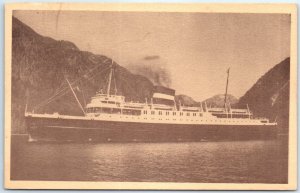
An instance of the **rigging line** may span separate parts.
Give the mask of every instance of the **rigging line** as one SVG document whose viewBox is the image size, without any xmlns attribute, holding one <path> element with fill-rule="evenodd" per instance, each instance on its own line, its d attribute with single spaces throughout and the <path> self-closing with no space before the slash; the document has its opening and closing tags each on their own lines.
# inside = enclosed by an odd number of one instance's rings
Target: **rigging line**
<svg viewBox="0 0 300 193">
<path fill-rule="evenodd" d="M 85 75 L 86 76 L 90 74 L 94 72 L 93 71 L 97 68 L 101 66 L 99 65 L 90 70 L 89 71 L 88 73 L 84 75 L 80 78 L 72 82 L 71 85 L 75 84 L 76 83 L 85 78 L 86 79 Z M 101 73 L 106 70 L 105 68 L 103 69 L 99 72 L 98 72 L 91 76 L 93 77 L 97 74 Z M 68 87 L 67 87 L 63 89 L 68 89 Z"/>
<path fill-rule="evenodd" d="M 96 87 L 94 82 L 92 80 L 93 77 L 88 77 L 90 78 L 85 78 L 86 81 L 91 84 L 95 87 Z"/>
<path fill-rule="evenodd" d="M 108 85 L 108 77 L 107 76 L 109 75 L 106 75 L 108 74 L 104 75 L 103 81 L 106 81 L 104 85 L 104 86 L 103 85 L 99 86 L 100 85 L 97 86 L 99 91 L 100 89 L 102 93 L 103 92 L 105 91 L 102 91 L 107 89 L 103 87 L 105 86 L 106 85 Z"/>
<path fill-rule="evenodd" d="M 68 88 L 65 92 L 58 95 L 54 98 L 45 102 L 45 104 L 38 106 L 40 107 L 35 107 L 35 110 L 37 110 L 43 106 L 44 106 L 58 99 L 66 94 L 70 92 L 70 91 Z M 85 98 L 84 99 L 85 101 Z"/>
<path fill-rule="evenodd" d="M 69 92 L 69 90 L 65 93 L 61 94 L 54 99 L 47 101 L 45 104 L 38 107 L 35 107 L 35 110 L 37 110 L 41 108 L 41 107 L 46 105 L 54 101 L 63 96 Z"/>
<path fill-rule="evenodd" d="M 53 96 L 48 99 L 49 100 L 53 99 L 54 98 L 61 93 L 67 91 L 68 88 L 65 88 L 59 91 L 57 91 L 57 93 L 53 95 Z M 101 73 L 107 69 L 109 68 L 105 68 L 103 69 L 99 72 L 98 72 L 93 75 L 92 76 L 92 77 L 96 75 L 97 74 Z M 80 78 L 76 80 L 71 83 L 71 85 L 73 85 L 82 79 L 84 78 Z M 85 76 L 91 73 L 92 73 L 95 68 L 94 69 L 90 71 L 90 72 L 85 75 Z M 47 101 L 46 99 L 46 103 L 48 103 Z M 44 104 L 39 104 L 42 105 Z M 99 67 L 98 65 L 97 67 Z M 38 104 L 37 106 L 39 106 Z"/>
<path fill-rule="evenodd" d="M 56 93 L 57 92 L 62 89 L 65 85 L 64 86 L 64 82 L 62 82 L 60 86 L 58 86 L 60 87 L 56 89 Z"/>
<path fill-rule="evenodd" d="M 83 75 L 82 77 L 72 82 L 71 85 L 74 84 L 84 78 L 86 78 L 84 77 L 92 73 L 93 73 L 94 70 L 100 67 L 100 65 L 98 65 L 96 66 L 92 69 L 90 69 L 88 73 Z M 109 59 L 105 59 L 105 60 L 101 62 L 105 64 L 105 62 Z M 103 69 L 99 72 L 98 73 L 104 72 L 103 71 L 106 69 Z M 65 90 L 67 88 L 66 86 Z M 94 76 L 93 74 L 92 76 Z"/>
<path fill-rule="evenodd" d="M 85 79 L 91 82 L 92 82 L 92 79 L 98 74 L 95 74 L 89 77 L 84 77 Z"/>
<path fill-rule="evenodd" d="M 33 106 L 33 110 L 37 110 L 43 106 L 44 106 L 55 100 L 61 96 L 65 95 L 67 92 L 66 90 L 65 93 L 59 94 L 61 93 L 56 94 L 55 97 L 47 98 L 49 99 L 45 100 L 34 107 Z"/>
<path fill-rule="evenodd" d="M 76 83 L 80 81 L 82 79 L 86 77 L 83 77 L 87 75 L 92 72 L 91 70 L 89 73 L 85 74 L 84 76 L 72 82 L 71 84 L 72 86 Z M 54 98 L 55 96 L 56 95 L 62 92 L 67 89 L 69 88 L 67 87 L 66 87 L 61 90 L 56 92 L 56 94 L 54 94 Z M 103 71 L 107 69 L 103 69 L 99 72 L 98 73 L 104 72 Z M 95 76 L 95 75 L 96 74 L 92 75 Z"/>
<path fill-rule="evenodd" d="M 93 84 L 96 88 L 97 87 L 93 81 L 92 82 L 93 78 L 98 74 L 96 73 L 91 76 L 89 77 L 84 77 L 85 79 L 86 80 Z M 106 76 L 104 79 L 106 80 Z"/>
<path fill-rule="evenodd" d="M 54 94 L 49 98 L 43 101 L 37 105 L 33 107 L 33 109 L 37 108 L 44 103 L 47 103 L 47 100 L 50 100 L 64 90 L 63 85 L 64 85 L 64 81 L 57 90 L 55 94 Z"/>
<path fill-rule="evenodd" d="M 85 95 L 83 89 L 81 91 L 84 104 L 84 106 L 86 106 L 86 102 Z"/>
<path fill-rule="evenodd" d="M 49 103 L 54 101 L 55 100 L 56 100 L 62 96 L 63 96 L 69 92 L 70 91 L 66 88 L 64 89 L 59 92 L 58 92 L 53 96 L 42 102 L 38 105 L 33 108 L 35 110 L 36 110 L 45 105 L 49 104 Z"/>
<path fill-rule="evenodd" d="M 64 95 L 66 94 L 71 90 L 66 90 L 65 92 L 58 95 L 54 98 L 52 99 L 47 100 L 49 101 L 45 101 L 43 105 L 41 105 L 34 107 L 34 110 L 37 110 L 41 108 L 41 107 L 46 105 L 62 97 L 62 96 L 66 96 Z"/>
<path fill-rule="evenodd" d="M 52 101 L 50 100 L 54 99 L 62 93 L 63 93 L 63 95 L 67 93 L 68 91 L 68 89 L 66 88 L 63 89 L 57 92 L 49 98 L 40 103 L 33 108 L 33 109 L 40 108 L 38 107 L 45 105 L 43 104 L 48 104 L 48 101 Z"/>
<path fill-rule="evenodd" d="M 55 94 L 56 95 L 49 98 L 46 100 L 45 100 L 39 104 L 34 107 L 33 109 L 36 110 L 45 105 L 49 104 L 49 103 L 54 101 L 55 100 L 56 100 L 61 97 L 68 93 L 70 91 L 67 89 L 65 89 L 61 91 L 60 92 Z"/>
<path fill-rule="evenodd" d="M 61 89 L 63 90 L 58 91 L 51 97 L 45 100 L 39 104 L 34 107 L 33 109 L 36 109 L 38 107 L 39 109 L 39 107 L 44 105 L 44 103 L 48 104 L 48 101 L 51 100 L 61 93 L 67 91 L 68 88 L 67 87 L 65 88 Z M 97 68 L 101 65 L 99 65 L 94 68 L 88 73 L 83 76 L 85 76 L 91 73 Z M 71 85 L 74 86 L 72 85 L 76 83 L 80 80 L 84 78 L 82 77 L 72 82 Z M 97 72 L 97 74 L 101 73 L 106 70 L 110 68 L 108 67 L 103 69 L 99 72 Z"/>
<path fill-rule="evenodd" d="M 79 100 L 77 97 L 77 96 L 72 87 L 70 83 L 66 77 L 66 80 L 74 96 L 76 100 L 84 115 L 86 114 L 84 109 Z"/>
<path fill-rule="evenodd" d="M 59 90 L 53 95 L 49 98 L 43 101 L 34 107 L 33 109 L 40 108 L 38 107 L 45 105 L 43 104 L 48 104 L 48 101 L 50 101 L 58 96 L 62 93 L 66 92 L 67 90 L 68 89 L 64 88 L 60 90 Z"/>
<path fill-rule="evenodd" d="M 68 92 L 68 88 L 66 88 L 62 89 L 63 90 L 57 92 L 54 96 L 51 97 L 47 100 L 43 102 L 47 104 L 49 103 L 48 101 L 52 102 L 53 101 L 52 99 L 56 98 L 59 94 L 63 93 L 62 95 L 66 94 Z M 95 74 L 95 75 L 99 73 L 101 73 L 107 69 L 109 68 L 105 68 L 103 69 L 99 72 Z M 72 86 L 73 85 L 81 79 L 79 79 L 77 80 L 72 82 Z M 45 104 L 41 103 L 34 108 L 34 109 Z"/>
</svg>

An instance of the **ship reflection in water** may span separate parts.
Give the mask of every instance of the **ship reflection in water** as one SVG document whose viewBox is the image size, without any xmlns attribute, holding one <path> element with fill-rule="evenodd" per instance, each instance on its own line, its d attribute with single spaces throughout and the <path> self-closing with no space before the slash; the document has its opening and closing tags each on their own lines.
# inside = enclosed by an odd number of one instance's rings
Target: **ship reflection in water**
<svg viewBox="0 0 300 193">
<path fill-rule="evenodd" d="M 286 136 L 281 136 L 275 140 L 247 141 L 216 141 L 181 143 L 86 143 L 32 143 L 28 142 L 28 136 L 12 135 L 11 174 L 12 180 L 87 181 L 158 182 L 188 182 L 211 183 L 287 183 L 287 147 L 288 141 Z"/>
</svg>

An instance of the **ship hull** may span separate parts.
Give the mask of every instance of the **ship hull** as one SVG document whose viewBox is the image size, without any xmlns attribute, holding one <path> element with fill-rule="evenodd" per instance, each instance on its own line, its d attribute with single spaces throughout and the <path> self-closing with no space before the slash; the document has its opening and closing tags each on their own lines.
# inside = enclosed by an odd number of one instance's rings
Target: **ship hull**
<svg viewBox="0 0 300 193">
<path fill-rule="evenodd" d="M 187 125 L 181 124 L 144 123 L 134 122 L 105 121 L 97 120 L 71 120 L 59 118 L 26 117 L 27 130 L 31 140 L 54 141 L 79 141 L 102 142 L 176 142 L 216 140 L 246 140 L 271 139 L 276 137 L 276 125 L 219 125 L 191 124 Z"/>
</svg>

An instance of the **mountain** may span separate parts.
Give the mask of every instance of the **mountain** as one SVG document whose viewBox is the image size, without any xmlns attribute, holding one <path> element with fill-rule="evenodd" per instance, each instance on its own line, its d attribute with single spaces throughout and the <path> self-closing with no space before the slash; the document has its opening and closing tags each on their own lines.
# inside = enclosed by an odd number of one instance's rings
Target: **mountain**
<svg viewBox="0 0 300 193">
<path fill-rule="evenodd" d="M 198 106 L 199 103 L 194 100 L 193 98 L 186 95 L 176 95 L 175 98 L 176 105 L 177 104 L 181 103 L 181 105 L 188 106 Z"/>
<path fill-rule="evenodd" d="M 203 103 L 206 102 L 207 106 L 210 107 L 210 106 L 213 107 L 224 107 L 224 103 L 225 95 L 223 94 L 219 94 L 217 95 L 216 95 L 203 101 Z M 234 106 L 238 101 L 238 99 L 232 95 L 228 94 L 227 97 L 227 103 L 230 103 L 231 106 Z"/>
<path fill-rule="evenodd" d="M 250 108 L 257 117 L 267 117 L 272 121 L 277 120 L 279 127 L 284 131 L 282 132 L 287 132 L 289 120 L 289 106 L 290 70 L 290 58 L 286 58 L 286 59 L 276 65 L 265 74 L 246 92 L 244 96 L 241 97 L 239 101 L 238 106 L 244 106 L 248 104 Z"/>
<path fill-rule="evenodd" d="M 13 16 L 12 23 L 12 127 L 14 133 L 24 132 L 25 125 L 24 122 L 24 110 L 27 103 L 29 111 L 52 113 L 55 112 L 77 115 L 82 114 L 78 106 L 74 97 L 68 88 L 65 77 L 71 82 L 77 80 L 82 77 L 74 86 L 82 104 L 101 89 L 106 90 L 107 79 L 112 60 L 106 56 L 79 50 L 73 42 L 63 41 L 58 41 L 51 38 L 42 36 Z M 150 98 L 152 94 L 153 85 L 151 81 L 140 75 L 136 75 L 114 62 L 115 72 L 115 80 L 112 84 L 112 88 L 116 84 L 118 94 L 124 95 L 128 100 L 139 101 L 143 101 Z M 45 101 L 64 87 L 66 95 L 58 95 L 57 99 L 39 108 L 33 108 Z M 114 92 L 113 88 L 110 92 Z"/>
<path fill-rule="evenodd" d="M 219 94 L 202 101 L 202 103 L 206 103 L 208 107 L 223 107 L 224 105 L 224 94 Z M 200 106 L 200 102 L 195 101 L 193 98 L 186 95 L 176 95 L 175 98 L 176 103 L 179 104 L 179 100 L 181 104 L 185 106 Z M 234 106 L 238 103 L 238 99 L 232 95 L 228 94 L 227 97 L 227 102 L 228 102 L 232 105 L 230 106 Z"/>
</svg>

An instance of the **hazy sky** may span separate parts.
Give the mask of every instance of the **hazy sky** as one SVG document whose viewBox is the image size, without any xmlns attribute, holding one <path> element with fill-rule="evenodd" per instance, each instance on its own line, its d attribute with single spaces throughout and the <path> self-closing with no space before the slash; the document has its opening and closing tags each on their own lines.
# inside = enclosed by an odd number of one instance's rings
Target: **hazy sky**
<svg viewBox="0 0 300 193">
<path fill-rule="evenodd" d="M 50 11 L 16 11 L 14 15 L 41 35 L 51 37 L 57 40 L 67 40 L 76 44 L 79 49 L 110 57 L 123 66 L 144 65 L 143 61 L 145 57 L 153 56 L 160 61 L 152 64 L 160 66 L 155 68 L 163 68 L 170 73 L 171 81 L 171 87 L 175 89 L 177 94 L 186 94 L 197 100 L 202 100 L 217 94 L 225 93 L 226 71 L 230 66 L 229 92 L 237 97 L 241 96 L 266 72 L 276 64 L 290 56 L 290 16 L 282 14 L 241 14 L 191 13 L 175 13 L 101 12 L 76 12 L 64 11 L 60 12 Z"/>
</svg>

